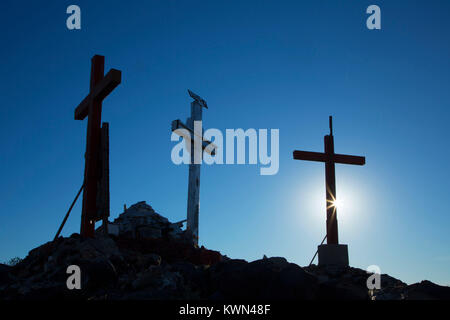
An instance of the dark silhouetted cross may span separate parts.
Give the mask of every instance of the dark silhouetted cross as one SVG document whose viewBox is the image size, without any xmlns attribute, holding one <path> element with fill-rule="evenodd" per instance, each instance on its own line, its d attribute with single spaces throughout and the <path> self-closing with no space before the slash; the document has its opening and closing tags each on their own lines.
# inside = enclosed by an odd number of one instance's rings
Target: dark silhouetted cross
<svg viewBox="0 0 450 320">
<path fill-rule="evenodd" d="M 337 212 L 335 203 L 336 199 L 335 167 L 335 163 L 357 165 L 365 165 L 365 157 L 348 155 L 336 154 L 334 152 L 334 141 L 332 125 L 332 118 L 330 115 L 329 119 L 330 131 L 329 135 L 324 136 L 324 146 L 325 152 L 323 153 L 316 152 L 298 151 L 297 150 L 292 153 L 295 160 L 302 160 L 324 162 L 325 164 L 326 191 L 327 231 L 327 244 L 339 244 L 338 239 L 338 235 Z"/>
<path fill-rule="evenodd" d="M 100 157 L 101 149 L 100 145 L 101 137 L 101 122 L 102 102 L 121 82 L 121 71 L 112 69 L 104 76 L 104 56 L 95 55 L 91 61 L 90 93 L 86 97 L 75 110 L 75 120 L 82 120 L 88 116 L 86 147 L 84 181 L 81 228 L 80 232 L 83 237 L 94 237 L 95 223 L 99 219 L 97 209 L 99 181 L 101 174 L 100 165 L 101 161 Z"/>
</svg>

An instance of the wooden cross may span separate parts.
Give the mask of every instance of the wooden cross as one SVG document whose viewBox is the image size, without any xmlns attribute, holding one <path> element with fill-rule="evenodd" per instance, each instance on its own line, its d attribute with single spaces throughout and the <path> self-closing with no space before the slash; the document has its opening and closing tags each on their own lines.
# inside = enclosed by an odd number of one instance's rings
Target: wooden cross
<svg viewBox="0 0 450 320">
<path fill-rule="evenodd" d="M 104 234 L 107 235 L 108 233 L 108 219 L 110 215 L 110 197 L 109 174 L 109 123 L 103 122 L 101 129 L 101 135 L 100 156 L 100 169 L 101 175 L 99 181 L 99 189 L 97 193 L 97 215 L 99 219 L 101 218 L 103 222 L 102 225 Z"/>
<path fill-rule="evenodd" d="M 327 233 L 327 244 L 339 244 L 338 239 L 338 230 L 336 206 L 335 204 L 336 198 L 335 169 L 335 163 L 357 165 L 365 165 L 365 157 L 348 155 L 336 154 L 334 152 L 334 141 L 332 125 L 332 116 L 329 117 L 330 134 L 324 136 L 324 153 L 301 151 L 294 151 L 293 156 L 295 160 L 302 160 L 324 162 L 325 164 L 326 189 Z"/>
<path fill-rule="evenodd" d="M 191 117 L 187 119 L 186 124 L 184 124 L 180 119 L 172 121 L 172 131 L 183 137 L 190 147 L 190 152 L 191 160 L 189 166 L 188 197 L 187 210 L 187 222 L 186 231 L 194 245 L 198 245 L 199 233 L 199 202 L 200 180 L 200 164 L 197 158 L 202 158 L 203 150 L 214 156 L 217 146 L 203 138 L 203 132 L 195 132 L 194 127 L 194 122 L 198 121 L 202 121 L 202 108 L 208 108 L 206 101 L 201 98 L 190 90 L 188 90 L 189 95 L 195 100 L 191 104 Z M 198 146 L 200 141 L 202 150 L 197 150 Z M 187 130 L 189 134 L 183 134 Z M 185 129 L 183 130 L 176 130 L 178 129 Z"/>
<path fill-rule="evenodd" d="M 102 219 L 101 214 L 98 209 L 99 187 L 101 188 L 102 172 L 101 163 L 105 161 L 101 146 L 102 137 L 101 128 L 101 122 L 102 102 L 121 82 L 121 70 L 112 69 L 104 76 L 104 56 L 96 55 L 91 60 L 90 92 L 86 97 L 78 106 L 75 110 L 75 120 L 82 120 L 88 117 L 86 146 L 85 161 L 84 184 L 82 210 L 81 229 L 80 234 L 84 237 L 93 237 L 95 229 L 95 222 Z M 104 131 L 107 136 L 107 125 Z"/>
</svg>

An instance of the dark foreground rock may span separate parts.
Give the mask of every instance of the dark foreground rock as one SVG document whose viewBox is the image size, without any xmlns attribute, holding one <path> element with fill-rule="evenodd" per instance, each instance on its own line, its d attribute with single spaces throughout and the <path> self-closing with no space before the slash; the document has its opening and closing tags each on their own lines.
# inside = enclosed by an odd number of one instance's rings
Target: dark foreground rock
<svg viewBox="0 0 450 320">
<path fill-rule="evenodd" d="M 265 258 L 251 262 L 227 258 L 216 251 L 196 247 L 174 238 L 132 238 L 97 235 L 95 239 L 82 239 L 79 235 L 75 234 L 68 238 L 60 238 L 54 243 L 48 243 L 30 251 L 26 258 L 13 267 L 0 265 L 0 300 L 46 300 L 50 299 L 139 300 L 145 299 L 230 300 L 303 300 L 322 299 L 357 300 L 450 299 L 450 288 L 439 286 L 428 281 L 408 286 L 404 283 L 387 275 L 381 275 L 382 290 L 369 291 L 366 286 L 368 274 L 363 270 L 352 268 L 326 268 L 314 266 L 302 268 L 279 257 Z M 66 283 L 69 276 L 66 271 L 69 265 L 78 265 L 81 270 L 81 290 L 68 290 Z"/>
<path fill-rule="evenodd" d="M 192 237 L 182 228 L 183 221 L 173 223 L 153 210 L 144 200 L 127 208 L 106 229 L 98 228 L 94 239 L 83 239 L 77 233 L 68 238 L 60 238 L 31 250 L 26 258 L 11 266 L 0 264 L 0 300 L 142 300 L 146 299 L 221 300 L 252 300 L 256 301 L 281 300 L 363 300 L 450 299 L 450 289 L 426 281 L 408 286 L 404 283 L 387 275 L 381 275 L 381 290 L 367 290 L 367 280 L 370 275 L 364 270 L 349 267 L 345 268 L 311 266 L 303 268 L 280 257 L 265 258 L 251 262 L 228 258 L 215 251 L 193 245 Z M 69 266 L 81 270 L 80 289 L 69 289 L 67 285 L 75 285 Z"/>
<path fill-rule="evenodd" d="M 318 285 L 317 278 L 306 272 L 301 268 L 295 264 L 289 263 L 283 258 L 270 258 L 256 261 L 249 263 L 243 260 L 234 260 L 224 261 L 217 264 L 210 268 L 209 272 L 212 296 L 213 299 L 253 299 L 257 300 L 276 299 L 313 299 L 317 297 Z"/>
<path fill-rule="evenodd" d="M 405 291 L 405 299 L 412 300 L 450 300 L 450 288 L 448 287 L 440 286 L 433 283 L 427 280 L 408 286 Z"/>
</svg>

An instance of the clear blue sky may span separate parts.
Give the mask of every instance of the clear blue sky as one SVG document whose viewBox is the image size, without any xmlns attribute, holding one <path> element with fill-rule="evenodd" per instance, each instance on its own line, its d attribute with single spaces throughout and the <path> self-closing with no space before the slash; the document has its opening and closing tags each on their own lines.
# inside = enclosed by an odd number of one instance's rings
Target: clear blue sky
<svg viewBox="0 0 450 320">
<path fill-rule="evenodd" d="M 280 169 L 277 175 L 260 177 L 258 165 L 203 166 L 201 181 L 200 243 L 234 258 L 258 259 L 264 256 L 283 256 L 300 265 L 308 264 L 325 232 L 324 191 L 324 169 L 322 164 L 292 160 L 293 149 L 323 151 L 323 134 L 328 132 L 328 115 L 334 115 L 336 152 L 367 156 L 365 167 L 337 166 L 337 194 L 346 204 L 338 213 L 341 242 L 349 244 L 350 264 L 364 269 L 373 264 L 380 266 L 381 271 L 410 283 L 426 279 L 442 284 L 450 285 L 450 222 L 448 202 L 450 171 L 449 157 L 450 57 L 449 1 L 72 1 L 3 1 L 0 13 L 1 68 L 0 159 L 0 262 L 16 256 L 24 257 L 30 249 L 52 239 L 82 181 L 84 161 L 86 122 L 73 120 L 74 109 L 87 93 L 89 86 L 90 59 L 95 53 L 107 56 L 105 69 L 116 68 L 122 70 L 122 84 L 104 101 L 103 120 L 110 122 L 111 196 L 111 219 L 121 213 L 124 205 L 143 200 L 174 222 L 185 218 L 188 168 L 171 163 L 170 122 L 178 118 L 185 120 L 190 110 L 186 89 L 190 88 L 208 101 L 209 109 L 204 112 L 205 126 L 224 130 L 228 128 L 274 128 L 280 130 Z M 82 30 L 69 32 L 66 27 L 66 7 L 78 3 L 82 12 Z M 369 31 L 366 27 L 366 7 L 372 4 L 380 5 L 382 15 L 382 31 Z M 77 204 L 63 231 L 63 236 L 79 231 L 81 204 Z"/>
</svg>

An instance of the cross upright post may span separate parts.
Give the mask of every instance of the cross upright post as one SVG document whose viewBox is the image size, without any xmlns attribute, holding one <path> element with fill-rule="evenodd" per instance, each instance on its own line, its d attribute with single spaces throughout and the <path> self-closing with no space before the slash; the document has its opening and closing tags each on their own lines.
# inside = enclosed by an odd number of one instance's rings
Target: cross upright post
<svg viewBox="0 0 450 320">
<path fill-rule="evenodd" d="M 186 232 L 188 237 L 196 247 L 198 245 L 199 235 L 199 212 L 200 200 L 199 196 L 200 188 L 200 168 L 204 151 L 212 155 L 215 154 L 216 145 L 203 138 L 203 130 L 201 125 L 202 119 L 202 108 L 208 108 L 206 101 L 201 98 L 190 90 L 188 90 L 189 95 L 195 100 L 191 102 L 191 115 L 187 120 L 185 124 L 179 120 L 172 121 L 172 131 L 178 134 L 184 138 L 187 144 L 190 155 L 189 172 L 188 191 L 187 214 L 187 219 Z"/>
<path fill-rule="evenodd" d="M 327 215 L 327 244 L 338 244 L 338 234 L 337 215 L 336 208 L 333 204 L 336 198 L 335 168 L 335 164 L 333 160 L 334 152 L 334 140 L 332 130 L 332 118 L 330 115 L 329 119 L 330 127 L 330 134 L 325 136 L 324 137 L 324 149 L 327 156 L 327 160 L 325 163 L 326 191 Z"/>
<path fill-rule="evenodd" d="M 196 157 L 202 151 L 196 150 L 198 143 L 195 142 L 199 137 L 195 135 L 194 136 L 194 143 L 191 143 L 190 152 L 191 161 L 189 167 L 188 201 L 187 206 L 187 229 L 191 234 L 194 240 L 194 244 L 198 244 L 199 232 L 199 210 L 200 200 L 199 196 L 200 188 L 200 164 Z M 194 128 L 195 121 L 202 121 L 202 107 L 196 100 L 191 103 L 191 117 L 186 121 L 189 128 Z"/>
<path fill-rule="evenodd" d="M 108 233 L 108 219 L 110 215 L 110 198 L 109 175 L 109 123 L 103 122 L 101 129 L 101 149 L 100 162 L 101 166 L 100 168 L 101 172 L 100 183 L 100 190 L 98 191 L 97 204 L 98 208 L 97 208 L 99 215 L 102 219 L 103 224 L 102 225 L 104 234 L 107 235 Z"/>
<path fill-rule="evenodd" d="M 112 68 L 104 77 L 104 57 L 96 54 L 91 61 L 91 69 L 90 92 L 75 110 L 75 120 L 82 120 L 88 116 L 85 160 L 84 183 L 81 226 L 80 233 L 83 237 L 93 237 L 95 229 L 95 222 L 103 218 L 99 216 L 98 203 L 98 190 L 102 174 L 100 167 L 102 161 L 101 156 L 101 123 L 102 101 L 107 96 L 121 83 L 121 71 Z"/>
<path fill-rule="evenodd" d="M 292 153 L 295 160 L 302 160 L 324 162 L 325 166 L 326 194 L 326 209 L 327 213 L 326 228 L 326 232 L 327 245 L 320 245 L 318 250 L 319 256 L 319 265 L 348 265 L 348 250 L 347 245 L 343 245 L 339 244 L 338 235 L 337 209 L 336 206 L 336 192 L 335 163 L 343 164 L 360 165 L 365 165 L 365 157 L 336 154 L 334 151 L 334 142 L 332 118 L 330 115 L 329 120 L 330 134 L 324 136 L 324 153 L 301 151 L 296 150 Z"/>
</svg>

